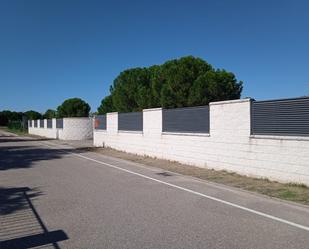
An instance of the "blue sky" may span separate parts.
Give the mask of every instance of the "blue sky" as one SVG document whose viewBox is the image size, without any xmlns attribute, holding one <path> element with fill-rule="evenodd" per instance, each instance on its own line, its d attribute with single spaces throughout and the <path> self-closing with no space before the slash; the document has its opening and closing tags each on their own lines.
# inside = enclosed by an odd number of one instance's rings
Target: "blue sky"
<svg viewBox="0 0 309 249">
<path fill-rule="evenodd" d="M 74 97 L 81 97 L 91 105 L 92 111 L 96 111 L 102 98 L 109 94 L 109 87 L 113 80 L 122 70 L 133 67 L 142 67 L 162 63 L 170 59 L 191 55 L 203 58 L 215 67 L 234 72 L 239 80 L 244 82 L 243 97 L 252 97 L 259 100 L 309 95 L 309 1 L 261 1 L 229 0 L 223 1 L 192 0 L 120 1 L 116 0 L 110 1 L 26 0 L 22 1 L 12 0 L 0 0 L 0 110 L 7 109 L 22 111 L 32 109 L 42 112 L 49 108 L 55 108 L 67 98 Z"/>
</svg>

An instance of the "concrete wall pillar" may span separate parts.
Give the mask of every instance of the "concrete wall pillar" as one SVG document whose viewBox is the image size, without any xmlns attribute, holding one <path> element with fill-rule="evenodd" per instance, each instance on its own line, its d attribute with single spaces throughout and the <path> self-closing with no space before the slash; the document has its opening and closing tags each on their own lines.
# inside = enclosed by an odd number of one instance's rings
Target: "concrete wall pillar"
<svg viewBox="0 0 309 249">
<path fill-rule="evenodd" d="M 114 112 L 112 113 L 108 113 L 106 114 L 106 118 L 107 130 L 106 128 L 107 134 L 117 134 L 118 132 L 118 112 Z"/>
<path fill-rule="evenodd" d="M 240 99 L 242 100 L 237 100 L 214 102 L 210 103 L 210 131 L 211 137 L 220 138 L 231 140 L 235 139 L 235 137 L 239 138 L 243 137 L 248 138 L 250 135 L 250 119 L 251 99 Z"/>
<path fill-rule="evenodd" d="M 162 130 L 162 108 L 153 108 L 151 109 L 144 109 L 143 112 L 143 132 L 144 136 L 151 137 L 157 136 L 155 137 L 161 136 Z"/>
</svg>

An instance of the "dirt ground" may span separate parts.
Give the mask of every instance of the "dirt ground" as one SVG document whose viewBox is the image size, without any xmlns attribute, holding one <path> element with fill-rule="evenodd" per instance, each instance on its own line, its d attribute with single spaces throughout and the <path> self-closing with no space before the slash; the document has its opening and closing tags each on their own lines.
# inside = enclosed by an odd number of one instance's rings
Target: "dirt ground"
<svg viewBox="0 0 309 249">
<path fill-rule="evenodd" d="M 187 175 L 205 180 L 222 184 L 239 188 L 246 190 L 255 192 L 273 197 L 296 202 L 307 205 L 309 205 L 309 187 L 303 184 L 287 183 L 280 183 L 275 181 L 271 181 L 267 179 L 255 178 L 241 175 L 225 171 L 221 171 L 210 169 L 201 168 L 183 164 L 176 162 L 132 154 L 123 152 L 108 148 L 95 148 L 93 147 L 88 149 L 90 150 L 105 155 L 119 158 L 143 164 L 147 166 L 155 167 L 185 175 Z"/>
</svg>

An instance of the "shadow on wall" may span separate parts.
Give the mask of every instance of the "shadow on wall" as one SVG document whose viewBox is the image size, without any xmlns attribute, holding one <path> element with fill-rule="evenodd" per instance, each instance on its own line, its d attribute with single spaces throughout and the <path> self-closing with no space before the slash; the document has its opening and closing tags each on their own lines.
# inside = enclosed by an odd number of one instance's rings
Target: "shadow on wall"
<svg viewBox="0 0 309 249">
<path fill-rule="evenodd" d="M 0 170 L 7 170 L 21 168 L 28 168 L 32 167 L 34 162 L 39 161 L 58 159 L 69 153 L 73 151 L 73 149 L 65 149 L 59 150 L 50 148 L 26 146 L 8 146 L 6 147 L 0 146 Z"/>
<path fill-rule="evenodd" d="M 41 192 L 32 190 L 28 188 L 24 187 L 22 188 L 0 188 L 0 219 L 1 223 L 0 244 L 0 249 L 23 249 L 41 246 L 50 246 L 56 249 L 60 249 L 58 242 L 69 239 L 65 232 L 61 230 L 49 231 L 45 225 L 31 202 L 31 198 L 34 198 L 42 194 Z"/>
</svg>

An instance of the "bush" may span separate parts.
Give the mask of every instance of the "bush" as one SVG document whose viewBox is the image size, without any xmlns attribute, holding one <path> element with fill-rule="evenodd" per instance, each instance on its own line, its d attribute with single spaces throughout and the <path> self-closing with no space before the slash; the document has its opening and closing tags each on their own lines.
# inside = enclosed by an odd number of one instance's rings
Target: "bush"
<svg viewBox="0 0 309 249">
<path fill-rule="evenodd" d="M 25 131 L 24 126 L 23 126 L 21 121 L 9 121 L 8 124 L 8 129 L 14 131 L 21 131 L 19 132 Z"/>
</svg>

